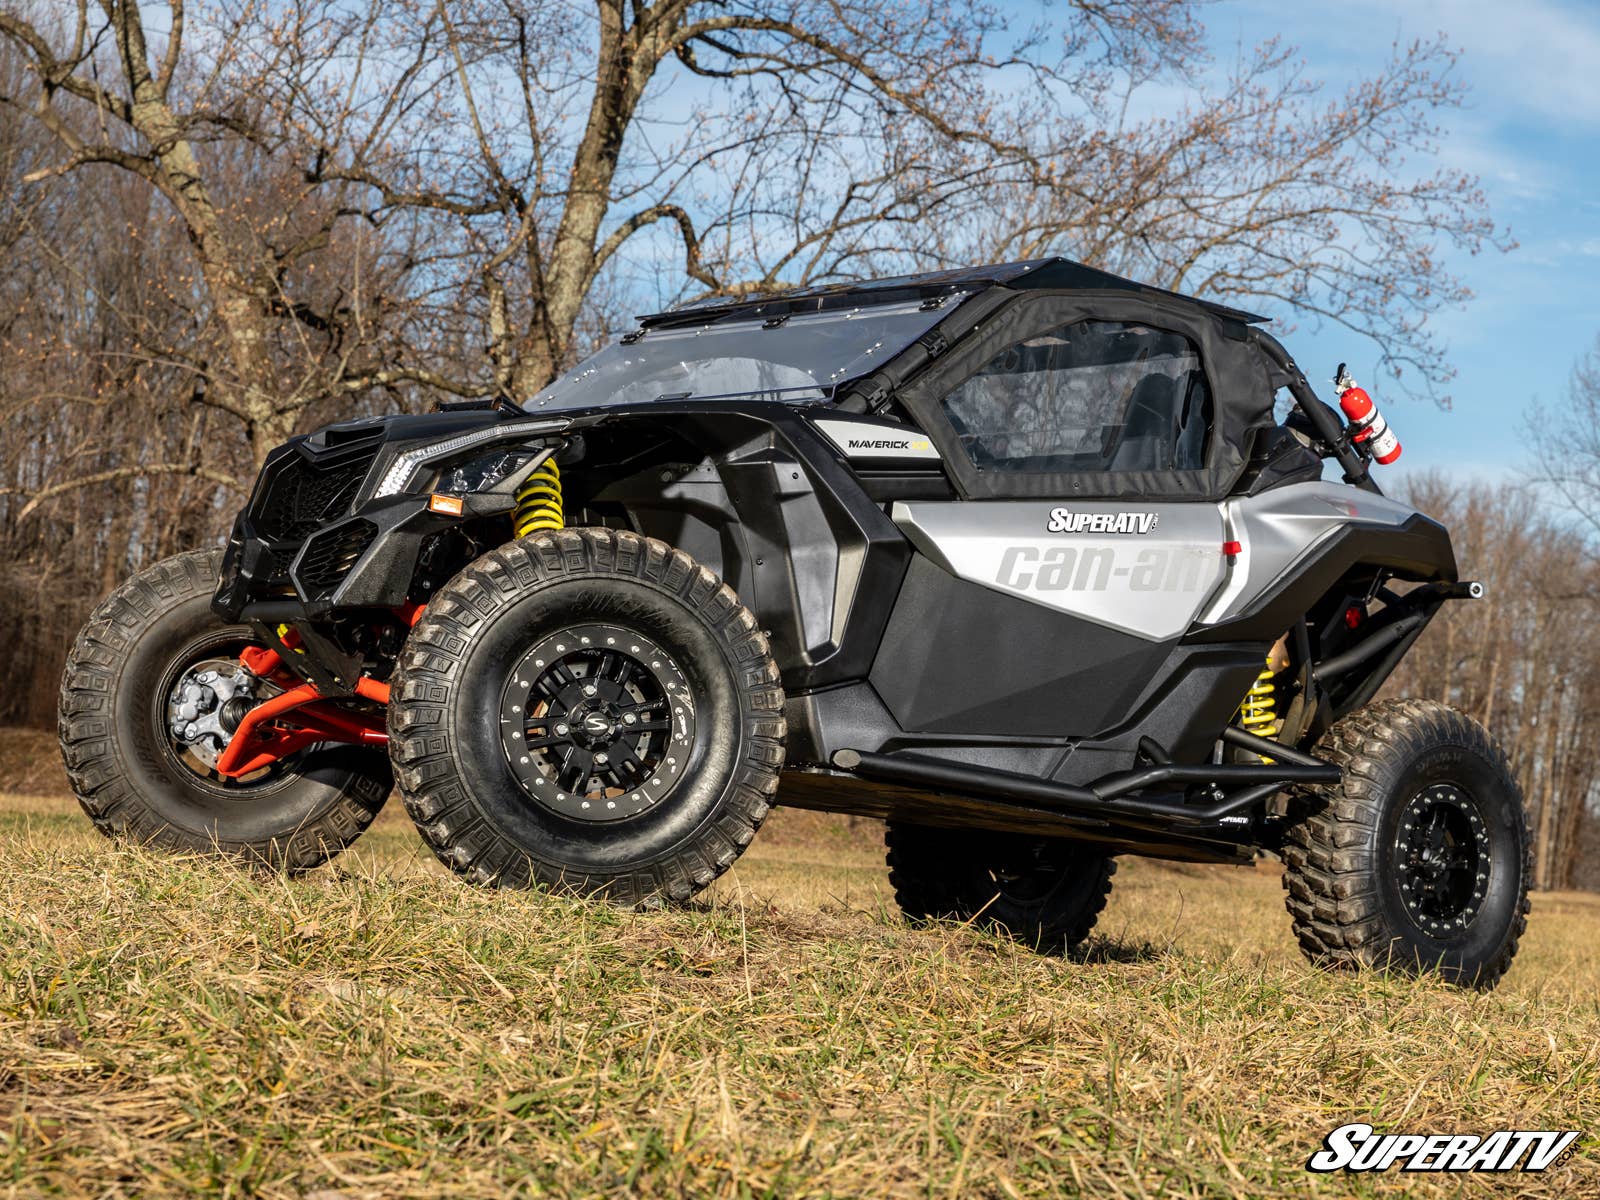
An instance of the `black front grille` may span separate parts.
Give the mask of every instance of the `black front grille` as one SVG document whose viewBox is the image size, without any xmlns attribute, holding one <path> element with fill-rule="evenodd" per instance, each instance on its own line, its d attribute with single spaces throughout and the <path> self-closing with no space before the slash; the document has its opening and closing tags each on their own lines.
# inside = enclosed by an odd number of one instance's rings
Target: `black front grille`
<svg viewBox="0 0 1600 1200">
<path fill-rule="evenodd" d="M 252 516 L 257 533 L 268 541 L 298 543 L 349 511 L 375 457 L 374 452 L 341 457 L 336 463 L 323 464 L 307 460 L 298 454 L 288 455 L 268 469 L 272 472 L 256 502 Z"/>
<path fill-rule="evenodd" d="M 305 550 L 296 574 L 309 599 L 326 598 L 337 588 L 376 536 L 377 528 L 371 521 L 353 520 L 312 538 Z"/>
<path fill-rule="evenodd" d="M 291 546 L 283 549 L 265 548 L 262 553 L 263 577 L 267 579 L 276 579 L 287 578 L 290 567 L 298 552 L 298 547 Z"/>
</svg>

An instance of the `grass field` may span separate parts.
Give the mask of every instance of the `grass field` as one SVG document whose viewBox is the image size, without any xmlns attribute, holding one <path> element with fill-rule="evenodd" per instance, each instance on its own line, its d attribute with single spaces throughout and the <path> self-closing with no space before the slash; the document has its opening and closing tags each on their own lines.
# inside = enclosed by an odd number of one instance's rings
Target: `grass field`
<svg viewBox="0 0 1600 1200">
<path fill-rule="evenodd" d="M 1483 996 L 1430 983 L 1318 973 L 1298 957 L 1272 872 L 1126 862 L 1085 962 L 1047 960 L 966 928 L 907 929 L 891 908 L 876 827 L 781 810 L 708 902 L 691 910 L 635 915 L 548 897 L 474 890 L 447 878 L 423 852 L 395 802 L 357 849 L 332 867 L 293 881 L 118 848 L 98 838 L 67 799 L 0 795 L 0 1187 L 16 1195 L 487 1196 L 501 1194 L 688 1196 L 1326 1196 L 1391 1194 L 1600 1196 L 1600 896 L 1540 895 L 1521 956 L 1500 990 Z M 1351 1119 L 1402 1132 L 1485 1132 L 1499 1127 L 1584 1129 L 1580 1149 L 1544 1175 L 1310 1177 L 1302 1166 L 1327 1130 Z"/>
</svg>

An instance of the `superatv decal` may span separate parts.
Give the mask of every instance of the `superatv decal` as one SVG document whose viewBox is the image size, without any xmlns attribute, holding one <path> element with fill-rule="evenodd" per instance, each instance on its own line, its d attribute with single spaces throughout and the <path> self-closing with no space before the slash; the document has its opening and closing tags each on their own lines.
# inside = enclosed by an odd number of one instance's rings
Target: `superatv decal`
<svg viewBox="0 0 1600 1200">
<path fill-rule="evenodd" d="M 1156 528 L 1158 517 L 1155 512 L 1075 512 L 1063 507 L 1051 508 L 1047 526 L 1048 531 L 1056 533 L 1075 533 L 1082 532 L 1128 534 L 1148 534 Z"/>
<path fill-rule="evenodd" d="M 1318 1173 L 1385 1171 L 1397 1165 L 1402 1172 L 1543 1172 L 1563 1154 L 1580 1135 L 1578 1131 L 1536 1131 L 1500 1130 L 1484 1136 L 1468 1134 L 1376 1134 L 1372 1126 L 1365 1123 L 1352 1123 L 1336 1128 L 1324 1138 L 1322 1149 L 1310 1157 L 1306 1168 Z"/>
<path fill-rule="evenodd" d="M 818 420 L 815 425 L 850 458 L 903 458 L 939 461 L 940 456 L 927 437 L 919 432 L 892 425 L 838 420 Z"/>
</svg>

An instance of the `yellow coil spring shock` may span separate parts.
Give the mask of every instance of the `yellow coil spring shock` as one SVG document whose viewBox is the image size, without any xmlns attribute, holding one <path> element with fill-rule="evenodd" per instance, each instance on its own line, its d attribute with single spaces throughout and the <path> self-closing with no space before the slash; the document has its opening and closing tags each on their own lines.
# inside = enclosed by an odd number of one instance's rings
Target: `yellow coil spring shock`
<svg viewBox="0 0 1600 1200">
<path fill-rule="evenodd" d="M 1277 720 L 1274 674 L 1270 669 L 1264 669 L 1257 677 L 1240 706 L 1238 716 L 1238 723 L 1248 731 L 1262 737 L 1269 737 Z"/>
<path fill-rule="evenodd" d="M 513 520 L 514 534 L 519 538 L 538 531 L 563 529 L 565 525 L 560 470 L 552 457 L 533 472 L 517 491 Z"/>
<path fill-rule="evenodd" d="M 1271 738 L 1277 724 L 1275 674 L 1271 668 L 1270 664 L 1261 671 L 1247 693 L 1238 710 L 1237 723 L 1249 732 L 1264 738 Z M 1264 764 L 1274 761 L 1266 756 L 1258 756 Z"/>
</svg>

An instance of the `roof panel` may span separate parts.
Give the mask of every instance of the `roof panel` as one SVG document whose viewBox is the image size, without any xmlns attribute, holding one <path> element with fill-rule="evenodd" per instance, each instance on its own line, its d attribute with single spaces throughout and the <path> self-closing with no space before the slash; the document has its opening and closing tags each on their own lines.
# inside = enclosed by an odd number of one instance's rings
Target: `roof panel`
<svg viewBox="0 0 1600 1200">
<path fill-rule="evenodd" d="M 1045 289 L 1131 292 L 1181 300 L 1224 318 L 1247 323 L 1260 323 L 1271 319 L 1211 301 L 1182 295 L 1057 256 L 834 284 L 737 298 L 713 297 L 639 319 L 646 326 L 707 322 L 732 314 L 777 316 L 805 311 L 817 311 L 859 303 L 879 303 L 921 296 L 927 298 L 996 285 L 1018 290 Z"/>
</svg>

